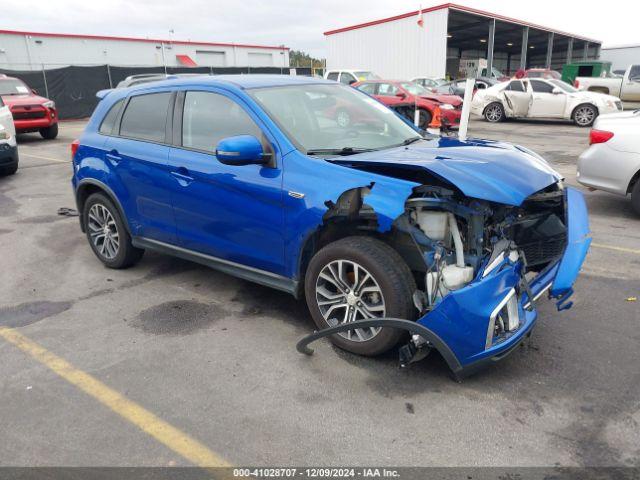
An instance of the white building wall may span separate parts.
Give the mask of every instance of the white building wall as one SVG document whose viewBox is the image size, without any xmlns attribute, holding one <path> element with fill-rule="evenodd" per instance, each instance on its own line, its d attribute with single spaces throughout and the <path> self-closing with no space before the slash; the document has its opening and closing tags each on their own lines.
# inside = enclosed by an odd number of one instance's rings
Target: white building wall
<svg viewBox="0 0 640 480">
<path fill-rule="evenodd" d="M 261 64 L 289 68 L 289 51 L 282 49 L 172 42 L 172 43 L 125 40 L 60 37 L 0 33 L 0 68 L 19 70 L 41 69 L 43 64 L 48 68 L 60 67 L 70 65 L 97 65 L 108 64 L 120 66 L 163 66 L 181 66 L 175 55 L 187 55 L 201 66 L 254 66 L 249 54 L 260 54 Z M 198 57 L 209 59 L 201 64 Z"/>
<path fill-rule="evenodd" d="M 384 78 L 393 79 L 408 79 L 420 76 L 433 77 L 444 77 L 446 67 L 446 56 L 448 9 L 442 9 L 423 14 L 424 25 L 421 29 L 417 24 L 417 16 L 412 16 L 397 20 L 329 35 L 326 36 L 328 46 L 327 69 L 356 69 L 371 70 Z"/>
<path fill-rule="evenodd" d="M 600 60 L 612 62 L 612 70 L 626 70 L 629 65 L 640 64 L 640 45 L 629 45 L 631 46 L 626 46 L 606 48 L 601 48 L 600 56 Z"/>
</svg>

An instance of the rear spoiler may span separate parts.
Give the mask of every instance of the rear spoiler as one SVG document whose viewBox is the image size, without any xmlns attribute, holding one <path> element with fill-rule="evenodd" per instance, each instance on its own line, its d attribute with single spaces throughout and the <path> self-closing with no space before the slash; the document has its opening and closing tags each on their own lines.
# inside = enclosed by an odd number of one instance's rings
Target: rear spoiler
<svg viewBox="0 0 640 480">
<path fill-rule="evenodd" d="M 113 89 L 105 89 L 98 91 L 96 94 L 97 99 L 100 101 L 104 99 L 109 93 L 113 91 Z"/>
</svg>

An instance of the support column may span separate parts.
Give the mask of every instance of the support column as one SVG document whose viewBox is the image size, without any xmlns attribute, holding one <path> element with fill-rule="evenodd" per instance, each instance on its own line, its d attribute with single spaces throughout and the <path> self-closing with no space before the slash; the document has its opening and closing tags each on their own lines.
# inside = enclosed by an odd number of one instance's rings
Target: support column
<svg viewBox="0 0 640 480">
<path fill-rule="evenodd" d="M 548 35 L 547 55 L 546 56 L 546 68 L 550 69 L 552 61 L 553 49 L 554 33 L 550 32 Z"/>
<path fill-rule="evenodd" d="M 494 47 L 495 25 L 495 19 L 492 19 L 489 25 L 488 47 L 487 54 L 487 76 L 489 77 L 493 76 L 491 74 L 493 66 Z"/>
<path fill-rule="evenodd" d="M 588 59 L 588 55 L 589 43 L 587 42 L 584 43 L 583 54 L 583 61 L 587 61 Z"/>
<path fill-rule="evenodd" d="M 529 26 L 523 27 L 522 45 L 520 63 L 520 69 L 526 69 L 527 62 L 528 42 Z"/>
<path fill-rule="evenodd" d="M 573 37 L 570 37 L 568 43 L 566 59 L 566 63 L 568 64 L 571 63 L 572 59 L 573 41 L 574 41 Z"/>
</svg>

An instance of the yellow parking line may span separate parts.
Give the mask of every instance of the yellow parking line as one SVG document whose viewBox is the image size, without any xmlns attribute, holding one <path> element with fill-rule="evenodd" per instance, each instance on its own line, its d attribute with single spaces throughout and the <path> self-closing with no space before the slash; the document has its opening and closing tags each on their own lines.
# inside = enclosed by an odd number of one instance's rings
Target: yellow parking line
<svg viewBox="0 0 640 480">
<path fill-rule="evenodd" d="M 640 255 L 640 249 L 634 249 L 630 248 L 620 247 L 609 245 L 594 243 L 591 244 L 592 247 L 605 249 L 622 252 L 627 253 L 637 254 Z"/>
<path fill-rule="evenodd" d="M 5 327 L 0 327 L 0 336 L 47 367 L 65 380 L 92 397 L 158 441 L 194 464 L 203 467 L 224 467 L 229 465 L 226 461 L 199 442 L 156 416 L 88 374 L 78 369 L 63 359 L 57 356 L 13 329 Z"/>
<path fill-rule="evenodd" d="M 51 157 L 44 156 L 31 154 L 32 153 L 24 153 L 22 150 L 18 153 L 22 156 L 26 156 L 30 157 L 35 158 L 52 161 L 60 163 L 69 163 L 72 161 L 68 160 L 63 160 Z"/>
</svg>

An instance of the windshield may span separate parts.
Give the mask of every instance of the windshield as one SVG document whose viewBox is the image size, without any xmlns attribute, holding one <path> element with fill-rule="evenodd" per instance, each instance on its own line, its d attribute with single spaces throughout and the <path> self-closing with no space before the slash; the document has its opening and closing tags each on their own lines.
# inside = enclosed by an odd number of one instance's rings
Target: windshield
<svg viewBox="0 0 640 480">
<path fill-rule="evenodd" d="M 550 79 L 549 82 L 550 83 L 568 93 L 574 93 L 579 91 L 572 86 L 563 81 L 554 79 Z"/>
<path fill-rule="evenodd" d="M 256 89 L 249 92 L 299 149 L 305 152 L 318 154 L 355 153 L 362 150 L 381 149 L 400 145 L 418 136 L 417 132 L 381 103 L 356 89 L 341 85 L 315 85 L 310 84 Z"/>
<path fill-rule="evenodd" d="M 416 83 L 403 82 L 400 85 L 411 94 L 414 95 L 426 95 L 431 94 L 431 92 L 422 86 Z"/>
<path fill-rule="evenodd" d="M 356 71 L 354 73 L 358 80 L 358 81 L 371 80 L 380 79 L 380 77 L 373 73 L 369 71 Z"/>
<path fill-rule="evenodd" d="M 0 95 L 14 95 L 29 94 L 30 90 L 21 80 L 15 79 L 7 78 L 9 79 L 0 79 Z"/>
</svg>

